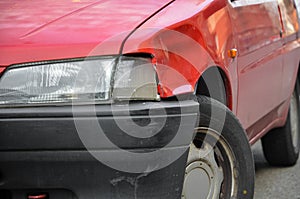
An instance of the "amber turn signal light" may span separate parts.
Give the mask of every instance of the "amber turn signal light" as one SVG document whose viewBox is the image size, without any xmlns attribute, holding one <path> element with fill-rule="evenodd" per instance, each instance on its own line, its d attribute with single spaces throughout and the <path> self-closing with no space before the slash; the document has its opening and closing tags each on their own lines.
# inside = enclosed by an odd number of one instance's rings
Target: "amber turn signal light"
<svg viewBox="0 0 300 199">
<path fill-rule="evenodd" d="M 238 53 L 237 49 L 233 48 L 234 49 L 230 49 L 228 52 L 228 56 L 231 58 L 235 58 L 237 55 L 237 51 Z"/>
</svg>

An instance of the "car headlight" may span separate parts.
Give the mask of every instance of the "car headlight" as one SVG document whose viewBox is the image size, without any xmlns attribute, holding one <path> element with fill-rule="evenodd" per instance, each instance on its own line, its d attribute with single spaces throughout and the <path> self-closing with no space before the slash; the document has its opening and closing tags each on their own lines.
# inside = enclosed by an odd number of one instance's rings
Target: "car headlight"
<svg viewBox="0 0 300 199">
<path fill-rule="evenodd" d="M 107 102 L 111 100 L 158 100 L 157 91 L 156 73 L 150 59 L 145 58 L 127 57 L 111 57 L 101 57 L 78 61 L 70 61 L 51 63 L 37 63 L 33 65 L 14 66 L 9 68 L 2 76 L 0 80 L 0 105 L 15 105 L 38 104 L 61 103 L 96 103 Z"/>
</svg>

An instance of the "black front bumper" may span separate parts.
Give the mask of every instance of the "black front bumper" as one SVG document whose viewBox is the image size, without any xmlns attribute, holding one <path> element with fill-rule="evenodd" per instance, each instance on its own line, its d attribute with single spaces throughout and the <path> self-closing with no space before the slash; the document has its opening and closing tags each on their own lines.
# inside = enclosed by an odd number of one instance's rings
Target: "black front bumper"
<svg viewBox="0 0 300 199">
<path fill-rule="evenodd" d="M 114 105 L 78 106 L 72 108 L 67 106 L 56 107 L 10 108 L 0 109 L 0 198 L 24 199 L 31 195 L 46 194 L 48 199 L 59 198 L 65 199 L 74 198 L 91 199 L 95 198 L 99 199 L 156 198 L 172 199 L 181 198 L 181 193 L 188 147 L 191 142 L 198 115 L 198 104 L 192 100 L 177 102 L 157 102 L 135 103 L 128 106 L 122 105 Z"/>
</svg>

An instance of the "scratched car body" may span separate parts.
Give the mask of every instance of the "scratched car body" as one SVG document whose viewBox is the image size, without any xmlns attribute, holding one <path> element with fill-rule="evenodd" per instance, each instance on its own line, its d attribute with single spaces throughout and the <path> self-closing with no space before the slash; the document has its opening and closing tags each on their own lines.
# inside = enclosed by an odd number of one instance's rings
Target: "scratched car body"
<svg viewBox="0 0 300 199">
<path fill-rule="evenodd" d="M 261 139 L 266 159 L 271 165 L 292 166 L 297 162 L 299 151 L 299 66 L 300 62 L 299 1 L 288 0 L 126 0 L 35 1 L 0 1 L 0 199 L 41 198 L 54 199 L 89 198 L 142 198 L 186 199 L 199 198 L 253 198 L 254 184 L 254 166 L 250 145 Z"/>
</svg>

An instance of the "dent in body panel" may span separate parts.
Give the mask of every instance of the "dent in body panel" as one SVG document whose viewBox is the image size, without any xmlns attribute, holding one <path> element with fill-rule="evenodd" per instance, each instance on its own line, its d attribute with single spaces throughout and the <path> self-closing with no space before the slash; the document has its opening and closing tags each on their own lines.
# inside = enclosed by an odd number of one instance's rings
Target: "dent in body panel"
<svg viewBox="0 0 300 199">
<path fill-rule="evenodd" d="M 189 93 L 193 92 L 196 84 L 201 74 L 208 68 L 212 66 L 219 66 L 230 80 L 233 84 L 232 88 L 229 93 L 235 95 L 236 91 L 235 81 L 236 79 L 236 62 L 227 56 L 227 50 L 235 47 L 232 34 L 232 26 L 228 11 L 226 2 L 221 0 L 214 1 L 194 0 L 179 0 L 163 10 L 148 21 L 130 37 L 124 47 L 124 53 L 131 52 L 147 52 L 153 54 L 157 62 L 157 71 L 159 78 L 162 92 L 160 97 L 169 97 L 178 94 Z M 173 90 L 180 90 L 181 93 L 174 93 Z M 183 12 L 178 12 L 178 7 L 182 8 Z M 148 35 L 144 33 L 148 31 Z"/>
</svg>

